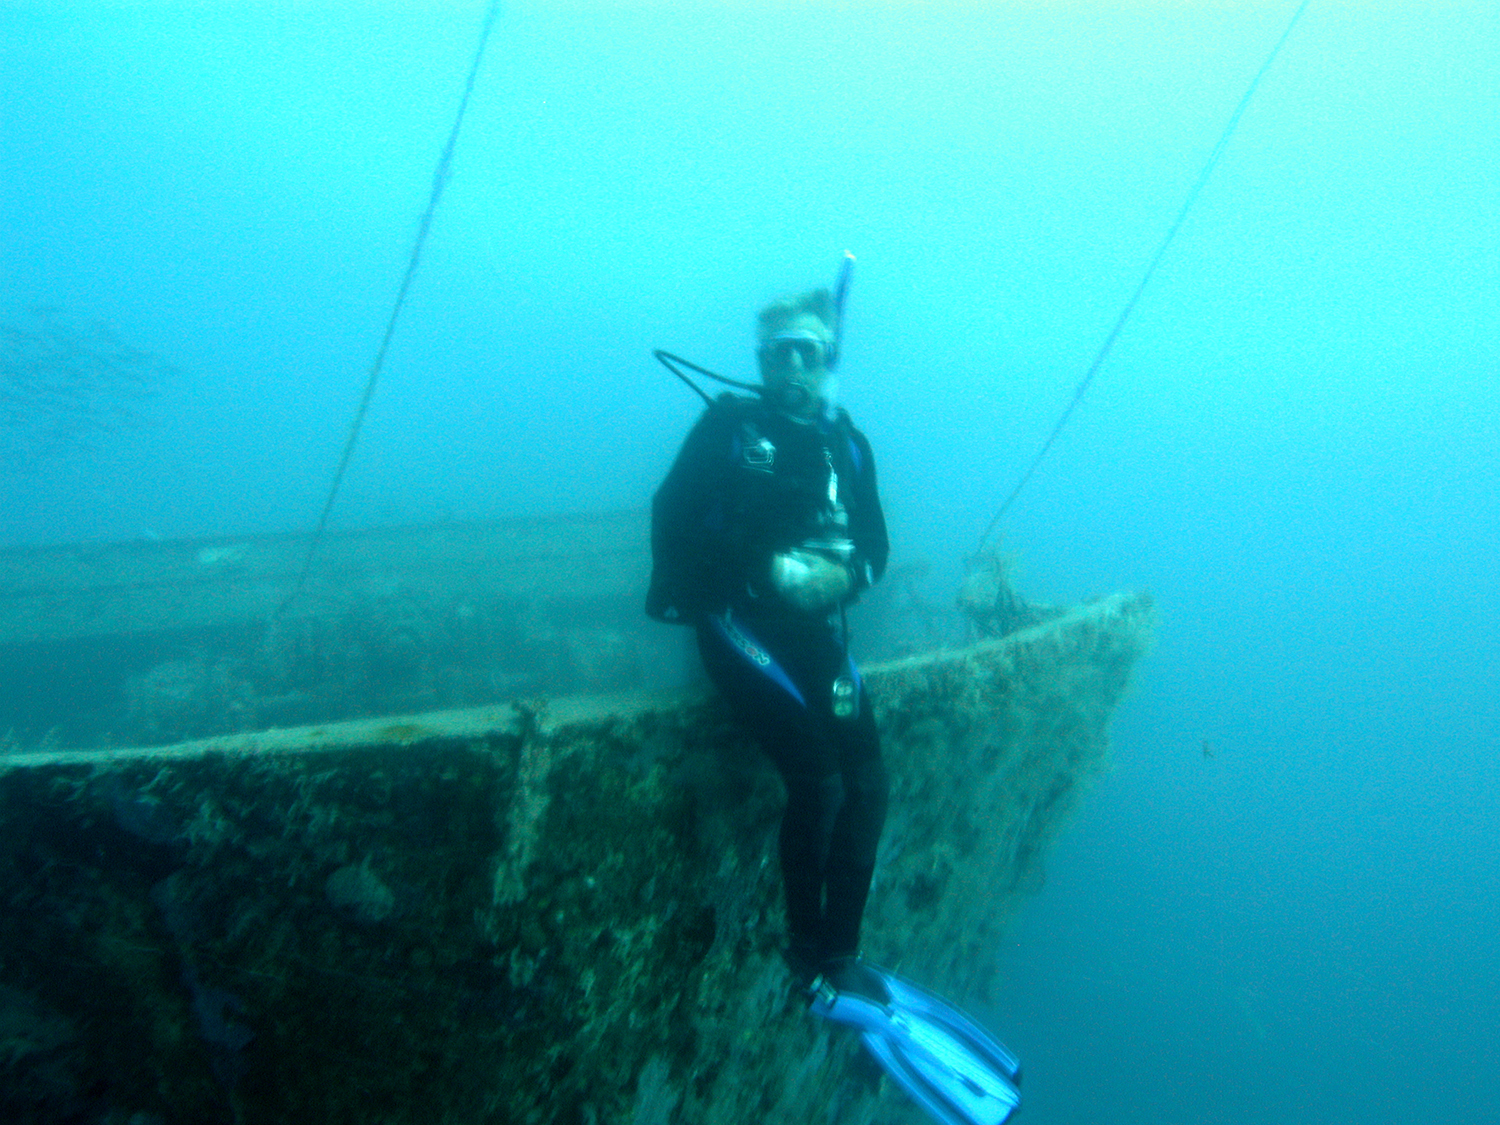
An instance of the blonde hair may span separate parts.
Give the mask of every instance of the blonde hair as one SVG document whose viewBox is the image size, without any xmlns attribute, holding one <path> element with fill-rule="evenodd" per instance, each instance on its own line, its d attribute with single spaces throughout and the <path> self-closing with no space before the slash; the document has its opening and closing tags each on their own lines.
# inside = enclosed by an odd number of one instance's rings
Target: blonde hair
<svg viewBox="0 0 1500 1125">
<path fill-rule="evenodd" d="M 836 316 L 832 294 L 828 288 L 820 288 L 798 295 L 780 298 L 761 310 L 758 317 L 758 329 L 759 339 L 764 340 L 783 330 L 795 319 L 804 315 L 811 315 L 820 320 L 830 334 L 836 333 Z"/>
</svg>

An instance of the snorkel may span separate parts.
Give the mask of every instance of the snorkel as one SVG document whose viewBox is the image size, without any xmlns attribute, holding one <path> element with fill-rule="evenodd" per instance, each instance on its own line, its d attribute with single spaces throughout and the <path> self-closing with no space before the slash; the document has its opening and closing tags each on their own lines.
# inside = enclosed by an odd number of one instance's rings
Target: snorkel
<svg viewBox="0 0 1500 1125">
<path fill-rule="evenodd" d="M 851 252 L 846 251 L 842 260 L 833 299 L 834 322 L 832 326 L 832 345 L 825 362 L 829 372 L 834 370 L 840 357 L 845 303 L 852 276 L 852 270 L 855 259 Z"/>
<path fill-rule="evenodd" d="M 842 259 L 833 297 L 833 322 L 831 326 L 832 338 L 825 360 L 826 373 L 822 390 L 822 411 L 826 419 L 832 419 L 838 412 L 839 384 L 836 369 L 841 357 L 841 345 L 844 321 L 844 311 L 855 259 L 851 252 L 846 251 Z"/>
</svg>

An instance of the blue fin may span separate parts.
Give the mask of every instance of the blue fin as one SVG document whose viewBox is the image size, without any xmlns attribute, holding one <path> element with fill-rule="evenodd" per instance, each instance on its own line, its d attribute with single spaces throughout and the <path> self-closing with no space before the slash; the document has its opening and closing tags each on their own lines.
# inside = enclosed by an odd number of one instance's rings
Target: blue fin
<svg viewBox="0 0 1500 1125">
<path fill-rule="evenodd" d="M 886 1003 L 852 992 L 839 992 L 824 980 L 814 983 L 811 1011 L 818 1016 L 860 1029 L 866 1049 L 908 1094 L 942 1125 L 1002 1125 L 1019 1104 L 1019 1063 L 1015 1056 L 960 1010 L 888 971 L 867 965 L 885 985 L 891 999 Z"/>
</svg>

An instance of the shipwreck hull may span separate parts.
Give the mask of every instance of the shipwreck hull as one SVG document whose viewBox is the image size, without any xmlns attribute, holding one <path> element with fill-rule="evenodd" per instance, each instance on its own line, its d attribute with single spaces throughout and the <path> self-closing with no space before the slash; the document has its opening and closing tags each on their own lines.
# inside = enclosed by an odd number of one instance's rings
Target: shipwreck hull
<svg viewBox="0 0 1500 1125">
<path fill-rule="evenodd" d="M 712 698 L 691 694 L 557 700 L 248 734 L 151 749 L 14 755 L 0 760 L 0 1016 L 0 1118 L 10 1121 L 560 1123 L 890 1122 L 920 1119 L 897 1092 L 854 1063 L 857 1037 L 811 1019 L 791 994 L 778 950 L 783 930 L 775 849 L 780 783 Z M 997 1003 L 995 950 L 1004 924 L 1039 877 L 1043 852 L 1107 756 L 1107 723 L 1151 637 L 1150 600 L 1121 594 L 1005 638 L 867 669 L 894 790 L 865 932 L 867 955 L 983 1014 Z"/>
</svg>

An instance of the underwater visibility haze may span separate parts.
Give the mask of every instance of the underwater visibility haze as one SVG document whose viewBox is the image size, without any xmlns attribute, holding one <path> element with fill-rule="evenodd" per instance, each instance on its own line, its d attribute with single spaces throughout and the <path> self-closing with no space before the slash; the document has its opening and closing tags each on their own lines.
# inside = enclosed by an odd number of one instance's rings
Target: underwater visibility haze
<svg viewBox="0 0 1500 1125">
<path fill-rule="evenodd" d="M 1500 623 L 1493 590 L 1500 557 L 1500 11 L 1492 3 L 1311 0 L 1075 414 L 998 529 L 1000 547 L 1022 558 L 1020 589 L 1047 602 L 1148 588 L 1161 610 L 1160 642 L 1114 728 L 1115 763 L 1052 860 L 1048 881 L 1002 950 L 1008 988 L 986 1018 L 1026 1062 L 1026 1120 L 1039 1124 L 1500 1119 L 1500 969 L 1492 952 L 1500 900 Z M 494 28 L 432 226 L 332 517 L 334 528 L 644 508 L 702 404 L 650 358 L 661 347 L 738 378 L 751 377 L 754 311 L 777 294 L 830 283 L 846 250 L 857 256 L 840 364 L 841 399 L 875 445 L 897 566 L 927 563 L 928 597 L 950 600 L 961 563 L 1068 403 L 1295 2 L 640 3 L 507 3 Z M 0 546 L 309 531 L 316 523 L 404 272 L 484 15 L 483 3 L 15 3 L 1 7 Z"/>
</svg>

